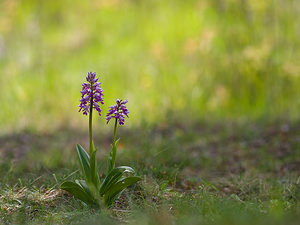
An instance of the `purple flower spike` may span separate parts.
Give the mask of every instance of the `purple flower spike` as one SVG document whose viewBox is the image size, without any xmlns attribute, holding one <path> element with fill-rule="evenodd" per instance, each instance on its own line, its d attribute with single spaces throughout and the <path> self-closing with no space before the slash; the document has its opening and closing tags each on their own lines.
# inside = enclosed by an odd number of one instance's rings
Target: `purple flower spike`
<svg viewBox="0 0 300 225">
<path fill-rule="evenodd" d="M 129 112 L 125 105 L 128 101 L 127 100 L 123 100 L 117 99 L 116 102 L 118 104 L 109 107 L 109 110 L 106 116 L 107 123 L 109 123 L 109 122 L 112 118 L 116 118 L 118 121 L 120 125 L 124 125 L 124 119 L 126 115 L 128 117 Z"/>
<path fill-rule="evenodd" d="M 87 83 L 83 83 L 82 85 L 82 89 L 80 92 L 81 94 L 80 105 L 77 105 L 80 107 L 79 111 L 80 113 L 82 109 L 84 115 L 88 114 L 92 103 L 92 107 L 98 112 L 99 116 L 101 116 L 101 111 L 100 107 L 98 103 L 104 104 L 103 101 L 103 90 L 100 86 L 101 82 L 97 82 L 99 78 L 96 78 L 96 73 L 94 72 L 89 72 L 87 77 L 86 78 Z"/>
</svg>

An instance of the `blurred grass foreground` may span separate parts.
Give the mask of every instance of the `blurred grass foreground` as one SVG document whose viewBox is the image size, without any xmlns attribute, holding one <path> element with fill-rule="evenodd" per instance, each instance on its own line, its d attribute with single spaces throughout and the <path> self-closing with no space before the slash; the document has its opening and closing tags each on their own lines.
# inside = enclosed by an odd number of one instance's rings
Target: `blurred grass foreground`
<svg viewBox="0 0 300 225">
<path fill-rule="evenodd" d="M 132 0 L 50 1 L 28 0 L 24 1 L 12 0 L 0 0 L 0 126 L 2 134 L 10 130 L 29 128 L 42 130 L 56 128 L 62 125 L 80 126 L 87 119 L 77 114 L 80 85 L 88 71 L 95 71 L 100 75 L 105 96 L 105 109 L 118 97 L 129 99 L 131 114 L 130 124 L 137 124 L 142 121 L 150 122 L 189 118 L 194 119 L 204 118 L 217 119 L 271 118 L 286 117 L 295 119 L 299 118 L 300 99 L 300 64 L 300 3 L 296 0 L 194 0 L 184 1 L 178 0 L 166 1 L 152 0 L 144 1 Z"/>
</svg>

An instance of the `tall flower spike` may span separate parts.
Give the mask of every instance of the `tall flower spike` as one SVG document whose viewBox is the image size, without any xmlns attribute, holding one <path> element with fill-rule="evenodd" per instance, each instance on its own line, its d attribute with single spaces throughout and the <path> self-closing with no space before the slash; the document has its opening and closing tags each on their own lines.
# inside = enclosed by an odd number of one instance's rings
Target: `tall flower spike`
<svg viewBox="0 0 300 225">
<path fill-rule="evenodd" d="M 80 105 L 77 105 L 80 107 L 79 111 L 80 113 L 82 109 L 83 114 L 86 115 L 88 114 L 91 108 L 91 104 L 92 104 L 92 108 L 96 109 L 97 113 L 98 111 L 99 116 L 101 116 L 101 111 L 100 107 L 98 103 L 104 104 L 103 101 L 103 90 L 100 86 L 101 82 L 97 82 L 99 78 L 96 78 L 96 73 L 94 72 L 89 72 L 87 77 L 86 78 L 87 83 L 83 83 L 82 85 L 82 89 L 80 92 L 81 94 Z"/>
<path fill-rule="evenodd" d="M 124 120 L 125 116 L 130 117 L 128 116 L 129 112 L 125 105 L 128 101 L 127 100 L 123 100 L 117 99 L 116 102 L 118 104 L 109 107 L 109 110 L 106 116 L 107 123 L 109 123 L 109 122 L 112 118 L 116 118 L 120 125 L 124 125 Z"/>
</svg>

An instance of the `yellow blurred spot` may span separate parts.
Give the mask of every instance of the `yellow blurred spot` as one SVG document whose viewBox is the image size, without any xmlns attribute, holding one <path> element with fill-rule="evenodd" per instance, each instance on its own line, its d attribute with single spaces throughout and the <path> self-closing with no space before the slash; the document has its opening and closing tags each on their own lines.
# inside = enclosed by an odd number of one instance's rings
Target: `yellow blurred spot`
<svg viewBox="0 0 300 225">
<path fill-rule="evenodd" d="M 265 61 L 268 57 L 270 55 L 271 49 L 271 44 L 269 41 L 265 40 L 260 45 L 252 46 L 248 46 L 244 49 L 243 54 L 246 59 L 254 63 L 256 65 L 254 66 L 260 67 L 264 65 Z"/>
<path fill-rule="evenodd" d="M 13 62 L 9 63 L 6 67 L 4 71 L 4 73 L 7 77 L 11 78 L 15 76 L 19 73 L 19 67 L 17 63 L 16 62 Z"/>
<path fill-rule="evenodd" d="M 290 76 L 291 77 L 295 77 L 293 78 L 299 77 L 300 73 L 300 65 L 298 64 L 296 64 L 292 62 L 288 61 L 283 64 L 283 69 L 286 75 Z"/>
<path fill-rule="evenodd" d="M 1 5 L 1 9 L 2 7 L 6 13 L 10 15 L 11 14 L 15 13 L 15 10 L 19 3 L 17 2 L 19 1 L 13 0 L 4 0 Z"/>
<path fill-rule="evenodd" d="M 2 18 L 0 21 L 0 33 L 5 33 L 9 32 L 12 26 L 12 22 L 10 18 Z"/>
<path fill-rule="evenodd" d="M 201 37 L 194 37 L 188 38 L 185 42 L 183 46 L 183 55 L 186 56 L 191 56 L 195 54 L 196 52 L 207 53 L 211 50 L 213 40 L 216 35 L 216 31 L 211 28 L 207 29 L 205 29 L 200 36 Z"/>
<path fill-rule="evenodd" d="M 198 10 L 202 10 L 206 9 L 209 5 L 207 1 L 199 0 L 198 1 L 196 4 L 196 7 Z"/>
<path fill-rule="evenodd" d="M 79 48 L 85 44 L 87 40 L 87 33 L 89 32 L 83 32 L 82 28 L 79 30 L 75 30 L 72 32 L 66 32 L 63 38 L 62 39 L 66 41 L 62 43 L 60 41 L 59 44 L 60 44 L 62 48 L 70 49 L 70 50 Z"/>
<path fill-rule="evenodd" d="M 16 7 L 18 6 L 18 2 L 14 0 L 6 0 L 0 3 L 0 8 L 2 12 L 4 12 L 3 16 L 4 17 L 0 18 L 0 33 L 6 33 L 10 31 L 12 27 L 12 18 L 16 13 Z"/>
<path fill-rule="evenodd" d="M 251 11 L 256 12 L 262 12 L 266 10 L 270 5 L 270 0 L 250 0 L 252 1 L 248 1 L 247 3 L 251 10 Z"/>
<path fill-rule="evenodd" d="M 175 100 L 174 107 L 177 109 L 181 109 L 186 107 L 186 102 L 185 102 L 183 97 L 177 97 Z"/>
<path fill-rule="evenodd" d="M 214 109 L 220 106 L 224 106 L 227 102 L 229 97 L 229 92 L 227 88 L 223 85 L 219 85 L 215 88 L 215 92 L 214 94 L 211 98 L 208 103 L 208 107 L 211 109 Z"/>
<path fill-rule="evenodd" d="M 188 80 L 189 84 L 192 84 L 193 85 L 197 83 L 199 75 L 197 70 L 193 69 L 195 70 L 191 70 L 188 75 Z"/>
<path fill-rule="evenodd" d="M 215 30 L 214 30 L 210 28 L 205 30 L 204 31 L 201 36 L 200 39 L 200 43 L 199 47 L 200 51 L 205 53 L 209 51 L 210 50 L 212 46 L 212 42 L 214 38 L 216 35 L 216 34 Z"/>
<path fill-rule="evenodd" d="M 94 4 L 96 7 L 97 8 L 117 8 L 121 6 L 122 5 L 128 1 L 120 0 L 96 0 L 94 3 Z"/>
<path fill-rule="evenodd" d="M 15 84 L 15 88 L 16 94 L 19 100 L 20 99 L 21 101 L 25 101 L 27 99 L 27 95 L 22 86 L 17 84 Z"/>
<path fill-rule="evenodd" d="M 153 111 L 154 106 L 153 101 L 147 101 L 145 104 L 146 109 L 149 113 L 149 111 Z"/>
<path fill-rule="evenodd" d="M 165 48 L 163 44 L 159 42 L 155 43 L 151 46 L 150 51 L 150 52 L 154 57 L 155 58 L 159 61 L 162 62 L 166 59 L 166 53 Z"/>
<path fill-rule="evenodd" d="M 150 77 L 148 76 L 143 76 L 141 80 L 141 87 L 146 88 L 147 88 L 151 87 L 152 83 L 152 81 Z"/>
<path fill-rule="evenodd" d="M 199 50 L 200 43 L 199 39 L 195 38 L 189 38 L 189 40 L 188 38 L 184 44 L 183 49 L 183 53 L 185 56 L 189 56 L 194 54 L 197 50 Z"/>
</svg>

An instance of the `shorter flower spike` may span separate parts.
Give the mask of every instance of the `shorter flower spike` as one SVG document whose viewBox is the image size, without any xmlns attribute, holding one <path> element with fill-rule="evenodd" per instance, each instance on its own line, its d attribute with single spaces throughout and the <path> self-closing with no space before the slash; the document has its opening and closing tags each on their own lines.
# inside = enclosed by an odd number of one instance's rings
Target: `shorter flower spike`
<svg viewBox="0 0 300 225">
<path fill-rule="evenodd" d="M 109 122 L 112 118 L 116 118 L 118 121 L 120 125 L 124 125 L 124 120 L 125 116 L 130 117 L 128 116 L 129 112 L 125 105 L 128 101 L 127 100 L 123 100 L 117 99 L 116 102 L 118 104 L 109 107 L 109 110 L 106 116 L 107 123 L 109 123 Z"/>
<path fill-rule="evenodd" d="M 96 109 L 96 110 L 99 114 L 100 117 L 101 115 L 101 111 L 100 107 L 98 103 L 104 104 L 103 101 L 103 90 L 100 86 L 101 82 L 97 82 L 99 78 L 96 78 L 96 73 L 94 72 L 89 72 L 87 78 L 86 76 L 87 83 L 83 83 L 82 85 L 82 89 L 80 92 L 81 94 L 80 105 L 77 105 L 80 107 L 79 111 L 80 113 L 82 109 L 84 115 L 88 114 L 92 103 L 92 107 Z"/>
</svg>

